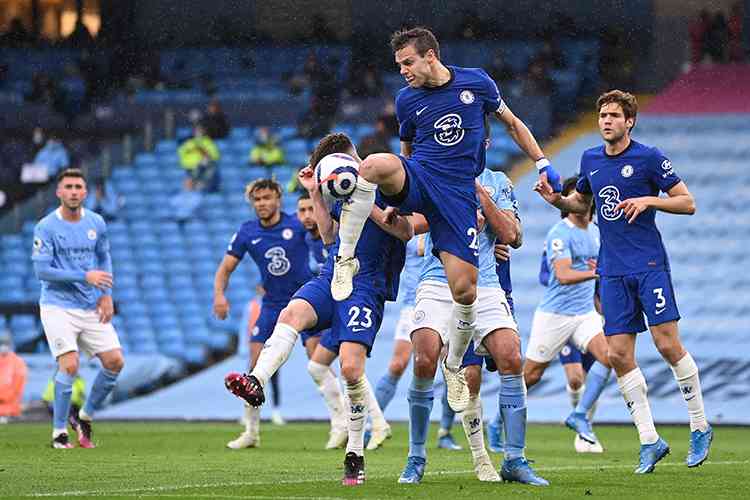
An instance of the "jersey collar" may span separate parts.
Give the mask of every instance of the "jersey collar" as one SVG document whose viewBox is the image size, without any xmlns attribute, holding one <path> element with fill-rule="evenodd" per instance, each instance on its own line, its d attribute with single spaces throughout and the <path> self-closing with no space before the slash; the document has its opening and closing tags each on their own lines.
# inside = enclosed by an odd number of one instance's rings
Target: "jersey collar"
<svg viewBox="0 0 750 500">
<path fill-rule="evenodd" d="M 64 220 L 63 215 L 62 217 L 62 212 L 60 207 L 58 207 L 55 211 L 55 213 L 58 219 L 63 220 Z M 86 214 L 85 208 L 81 207 L 81 218 L 84 218 Z"/>
<path fill-rule="evenodd" d="M 453 66 L 446 66 L 450 73 L 450 77 L 447 82 L 439 86 L 423 86 L 422 88 L 429 91 L 433 91 L 443 89 L 451 85 L 455 78 L 455 72 Z"/>
</svg>

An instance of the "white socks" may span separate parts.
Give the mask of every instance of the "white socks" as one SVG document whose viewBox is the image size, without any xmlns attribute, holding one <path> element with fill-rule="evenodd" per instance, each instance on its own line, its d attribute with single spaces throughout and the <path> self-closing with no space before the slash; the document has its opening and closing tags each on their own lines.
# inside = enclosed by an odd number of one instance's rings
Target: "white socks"
<svg viewBox="0 0 750 500">
<path fill-rule="evenodd" d="M 482 405 L 480 395 L 471 395 L 469 401 L 467 408 L 461 414 L 461 418 L 466 437 L 469 443 L 473 458 L 476 459 L 487 454 L 484 442 L 484 436 L 482 418 Z"/>
<path fill-rule="evenodd" d="M 358 381 L 352 383 L 346 382 L 346 389 L 349 405 L 348 439 L 346 453 L 352 452 L 359 456 L 364 456 L 364 430 L 365 424 L 368 414 L 368 385 L 363 375 Z"/>
<path fill-rule="evenodd" d="M 348 411 L 344 397 L 337 379 L 330 367 L 326 365 L 310 360 L 308 364 L 308 371 L 316 384 L 324 399 L 330 415 L 331 425 L 332 429 L 344 431 L 347 427 L 347 423 Z"/>
<path fill-rule="evenodd" d="M 388 424 L 378 403 L 374 392 L 365 374 L 363 378 L 365 384 L 368 392 L 368 412 L 372 422 L 373 429 L 381 429 L 386 428 Z"/>
<path fill-rule="evenodd" d="M 674 365 L 670 367 L 678 384 L 681 392 L 687 404 L 690 423 L 691 432 L 698 430 L 702 432 L 706 431 L 708 424 L 705 416 L 698 368 L 690 353 L 686 353 L 684 357 Z"/>
<path fill-rule="evenodd" d="M 633 418 L 634 423 L 638 431 L 641 444 L 654 444 L 658 439 L 658 435 L 655 428 L 653 419 L 647 397 L 647 387 L 645 379 L 640 369 L 637 367 L 623 376 L 618 378 L 618 383 L 621 392 L 625 400 L 627 407 Z"/>
<path fill-rule="evenodd" d="M 454 302 L 452 320 L 450 326 L 448 342 L 448 352 L 446 360 L 446 365 L 451 371 L 455 372 L 459 370 L 464 356 L 475 331 L 476 321 L 475 301 L 473 304 L 465 305 Z"/>
<path fill-rule="evenodd" d="M 585 385 L 583 385 L 576 390 L 572 389 L 570 385 L 566 384 L 566 390 L 570 399 L 572 407 L 575 409 L 585 389 Z"/>
<path fill-rule="evenodd" d="M 245 404 L 244 411 L 244 415 L 245 421 L 246 431 L 251 437 L 256 438 L 259 436 L 260 418 L 260 408 L 258 408 Z"/>
<path fill-rule="evenodd" d="M 282 323 L 277 323 L 272 334 L 266 342 L 251 374 L 257 378 L 263 387 L 265 387 L 273 374 L 285 363 L 293 349 L 299 333 L 289 325 Z"/>
<path fill-rule="evenodd" d="M 360 176 L 357 180 L 356 188 L 349 201 L 344 203 L 341 211 L 339 229 L 338 233 L 340 238 L 340 243 L 338 251 L 338 256 L 345 258 L 349 258 L 354 256 L 356 246 L 366 221 L 370 214 L 375 200 L 377 185 L 368 181 Z"/>
</svg>

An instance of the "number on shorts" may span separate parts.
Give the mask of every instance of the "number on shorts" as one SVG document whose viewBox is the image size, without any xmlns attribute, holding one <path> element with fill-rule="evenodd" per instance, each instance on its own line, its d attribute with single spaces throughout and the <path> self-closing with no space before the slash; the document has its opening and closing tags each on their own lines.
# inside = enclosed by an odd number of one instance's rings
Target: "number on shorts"
<svg viewBox="0 0 750 500">
<path fill-rule="evenodd" d="M 657 301 L 655 305 L 657 310 L 663 308 L 666 304 L 666 300 L 663 294 L 663 288 L 656 288 L 652 290 L 655 295 L 656 295 Z"/>
<path fill-rule="evenodd" d="M 471 227 L 467 231 L 467 235 L 471 237 L 472 239 L 471 243 L 469 244 L 469 248 L 473 250 L 478 250 L 478 232 L 476 228 Z"/>
<path fill-rule="evenodd" d="M 347 327 L 360 327 L 363 329 L 370 328 L 373 324 L 371 316 L 372 312 L 371 308 L 365 307 L 361 308 L 357 306 L 352 306 L 349 310 L 350 319 L 348 323 L 347 322 Z M 360 320 L 360 312 L 364 317 Z"/>
</svg>

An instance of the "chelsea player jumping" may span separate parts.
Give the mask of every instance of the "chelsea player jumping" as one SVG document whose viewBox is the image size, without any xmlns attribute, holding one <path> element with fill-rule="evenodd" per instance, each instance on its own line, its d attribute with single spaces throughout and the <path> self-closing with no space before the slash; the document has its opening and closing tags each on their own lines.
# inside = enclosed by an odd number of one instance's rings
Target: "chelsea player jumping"
<svg viewBox="0 0 750 500">
<path fill-rule="evenodd" d="M 488 116 L 494 114 L 504 125 L 508 133 L 524 152 L 536 162 L 542 180 L 551 182 L 559 191 L 559 178 L 525 124 L 515 116 L 503 100 L 496 84 L 483 69 L 446 66 L 441 62 L 439 45 L 433 33 L 422 27 L 395 33 L 390 40 L 395 59 L 408 85 L 396 96 L 397 117 L 400 125 L 401 155 L 382 153 L 369 155 L 362 163 L 355 192 L 342 211 L 340 233 L 341 241 L 331 286 L 333 298 L 343 301 L 352 291 L 352 278 L 359 271 L 355 249 L 361 232 L 379 190 L 388 204 L 403 210 L 424 214 L 429 224 L 435 253 L 445 268 L 453 304 L 447 355 L 442 365 L 448 388 L 448 400 L 455 411 L 463 411 L 468 403 L 468 390 L 459 371 L 462 359 L 475 330 L 478 236 L 474 179 L 483 169 L 482 157 L 488 130 Z"/>
<path fill-rule="evenodd" d="M 686 462 L 689 467 L 699 466 L 707 459 L 713 435 L 705 416 L 698 367 L 681 342 L 678 329 L 679 314 L 671 281 L 668 258 L 655 222 L 656 211 L 693 215 L 696 204 L 686 185 L 676 174 L 671 163 L 658 149 L 641 144 L 631 139 L 631 132 L 636 123 L 637 101 L 632 94 L 615 89 L 600 96 L 597 101 L 599 129 L 605 144 L 585 151 L 582 156 L 578 183 L 574 192 L 564 198 L 542 181 L 534 187 L 546 201 L 567 212 L 587 213 L 594 198 L 602 241 L 596 270 L 601 277 L 600 291 L 610 362 L 615 371 L 620 389 L 639 433 L 641 445 L 640 462 L 635 473 L 652 473 L 657 462 L 669 453 L 669 445 L 657 434 L 648 401 L 646 381 L 635 360 L 636 333 L 646 330 L 645 315 L 656 347 L 671 368 L 688 408 L 691 432 L 690 447 Z M 668 197 L 659 197 L 659 191 L 665 192 Z"/>
</svg>

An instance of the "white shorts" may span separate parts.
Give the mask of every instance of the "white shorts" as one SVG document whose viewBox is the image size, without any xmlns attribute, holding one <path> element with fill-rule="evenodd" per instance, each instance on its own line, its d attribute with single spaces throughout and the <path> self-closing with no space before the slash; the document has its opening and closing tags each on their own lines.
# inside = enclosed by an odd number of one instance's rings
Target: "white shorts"
<svg viewBox="0 0 750 500">
<path fill-rule="evenodd" d="M 67 309 L 51 305 L 40 305 L 40 314 L 46 337 L 52 354 L 55 358 L 68 352 L 80 351 L 91 357 L 97 354 L 122 347 L 111 322 L 106 324 L 100 323 L 98 314 L 95 310 Z"/>
<path fill-rule="evenodd" d="M 453 299 L 448 285 L 437 281 L 423 281 L 417 289 L 414 311 L 412 331 L 423 328 L 428 328 L 438 332 L 444 344 L 447 342 L 453 308 Z M 489 355 L 482 344 L 482 340 L 493 331 L 506 328 L 518 332 L 517 325 L 512 315 L 504 292 L 501 288 L 479 287 L 477 291 L 476 320 L 476 328 L 473 340 L 476 354 L 481 355 Z"/>
<path fill-rule="evenodd" d="M 603 325 L 601 317 L 595 310 L 583 315 L 563 315 L 541 311 L 537 309 L 534 314 L 529 342 L 525 356 L 526 358 L 539 363 L 547 363 L 556 357 L 566 344 L 570 341 L 583 353 L 587 352 L 588 344 L 595 336 L 603 331 Z"/>
<path fill-rule="evenodd" d="M 394 339 L 398 341 L 399 340 L 411 342 L 411 333 L 413 330 L 413 316 L 414 306 L 403 306 L 400 312 L 400 316 L 397 325 L 396 324 Z"/>
</svg>

